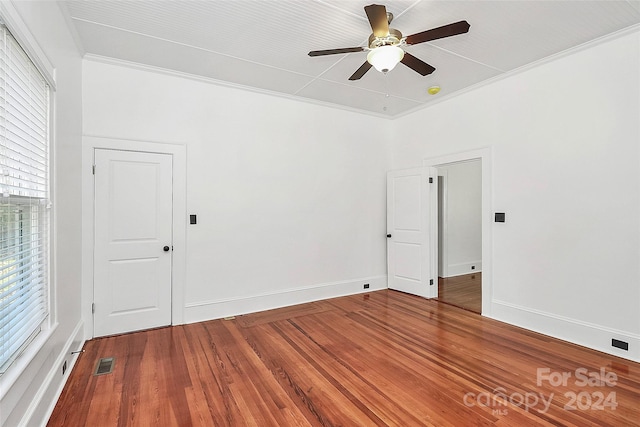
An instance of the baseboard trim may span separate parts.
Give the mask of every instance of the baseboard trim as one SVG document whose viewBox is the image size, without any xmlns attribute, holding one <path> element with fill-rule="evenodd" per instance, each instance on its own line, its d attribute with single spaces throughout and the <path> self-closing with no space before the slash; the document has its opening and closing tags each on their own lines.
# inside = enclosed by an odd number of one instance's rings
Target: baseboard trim
<svg viewBox="0 0 640 427">
<path fill-rule="evenodd" d="M 381 275 L 344 281 L 334 282 L 255 295 L 244 297 L 189 303 L 185 305 L 184 318 L 186 324 L 267 310 L 336 297 L 368 292 L 387 288 L 387 275 Z M 363 288 L 364 284 L 371 285 L 367 290 Z"/>
<path fill-rule="evenodd" d="M 640 362 L 640 335 L 573 319 L 493 299 L 491 318 L 582 346 L 633 361 Z M 629 351 L 613 347 L 611 343 L 613 338 L 629 343 Z"/>
<path fill-rule="evenodd" d="M 47 422 L 51 415 L 75 364 L 77 357 L 72 357 L 71 352 L 80 350 L 84 344 L 84 325 L 82 319 L 76 326 L 54 361 L 41 386 L 33 399 L 21 421 L 19 426 L 46 426 Z M 60 368 L 66 359 L 69 362 L 64 376 L 58 377 Z"/>
<path fill-rule="evenodd" d="M 452 277 L 481 272 L 482 270 L 482 261 L 478 261 L 455 264 L 449 264 L 447 267 L 447 277 Z M 473 270 L 472 267 L 476 267 Z"/>
</svg>

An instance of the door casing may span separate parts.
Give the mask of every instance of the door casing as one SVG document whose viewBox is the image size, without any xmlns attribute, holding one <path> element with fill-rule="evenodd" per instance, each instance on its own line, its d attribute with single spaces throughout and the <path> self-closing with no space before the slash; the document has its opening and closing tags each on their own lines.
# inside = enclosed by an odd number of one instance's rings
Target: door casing
<svg viewBox="0 0 640 427">
<path fill-rule="evenodd" d="M 480 159 L 482 170 L 482 310 L 481 312 L 483 316 L 492 317 L 492 311 L 493 290 L 492 261 L 492 235 L 493 221 L 492 188 L 492 151 L 490 146 L 478 149 L 447 155 L 423 159 L 423 166 L 429 166 L 434 167 L 443 166 L 448 164 Z"/>
<path fill-rule="evenodd" d="M 182 145 L 91 136 L 83 136 L 82 166 L 82 255 L 82 317 L 84 324 L 84 339 L 93 339 L 93 324 L 92 305 L 94 298 L 93 292 L 94 260 L 94 203 L 93 166 L 94 150 L 99 149 L 105 149 L 169 154 L 173 155 L 173 220 L 172 229 L 173 235 L 172 280 L 171 309 L 172 325 L 184 324 L 185 287 L 186 279 L 186 231 L 187 219 L 186 196 L 186 146 Z"/>
</svg>

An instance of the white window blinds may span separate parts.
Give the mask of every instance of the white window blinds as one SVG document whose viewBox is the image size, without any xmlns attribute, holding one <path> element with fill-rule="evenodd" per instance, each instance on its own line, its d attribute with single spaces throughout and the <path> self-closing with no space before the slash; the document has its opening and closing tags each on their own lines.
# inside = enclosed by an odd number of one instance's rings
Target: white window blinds
<svg viewBox="0 0 640 427">
<path fill-rule="evenodd" d="M 26 54 L 4 26 L 0 26 L 0 292 L 0 374 L 4 372 L 13 360 L 39 331 L 48 314 L 49 210 L 49 88 L 46 81 Z"/>
</svg>

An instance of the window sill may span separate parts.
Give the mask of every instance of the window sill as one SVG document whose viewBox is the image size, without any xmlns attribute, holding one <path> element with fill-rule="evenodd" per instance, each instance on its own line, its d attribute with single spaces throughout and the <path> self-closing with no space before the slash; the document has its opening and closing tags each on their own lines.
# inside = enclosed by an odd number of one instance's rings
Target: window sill
<svg viewBox="0 0 640 427">
<path fill-rule="evenodd" d="M 59 324 L 55 323 L 47 328 L 42 330 L 27 347 L 21 355 L 17 357 L 14 361 L 0 377 L 0 401 L 2 401 L 6 395 L 12 388 L 17 381 L 21 378 L 33 360 L 37 357 L 39 353 L 53 334 Z M 40 368 L 39 367 L 31 374 L 34 376 Z M 32 378 L 24 379 L 30 383 Z M 45 322 L 44 328 L 47 322 Z"/>
</svg>

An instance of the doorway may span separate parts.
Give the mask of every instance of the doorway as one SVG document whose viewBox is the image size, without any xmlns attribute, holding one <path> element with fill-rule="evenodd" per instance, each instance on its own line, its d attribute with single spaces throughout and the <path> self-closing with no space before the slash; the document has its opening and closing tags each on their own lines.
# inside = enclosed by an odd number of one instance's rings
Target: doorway
<svg viewBox="0 0 640 427">
<path fill-rule="evenodd" d="M 482 172 L 481 158 L 438 165 L 438 300 L 477 313 L 482 313 Z"/>
<path fill-rule="evenodd" d="M 171 325 L 184 324 L 188 315 L 185 311 L 186 255 L 187 227 L 188 223 L 186 193 L 187 164 L 186 145 L 95 136 L 84 136 L 83 137 L 82 158 L 82 254 L 82 315 L 86 340 L 94 338 L 94 304 L 101 301 L 94 297 L 95 257 L 95 197 L 94 168 L 96 150 L 109 150 L 166 154 L 172 158 L 172 203 L 173 211 L 171 265 Z M 95 172 L 99 173 L 97 166 Z"/>
</svg>

